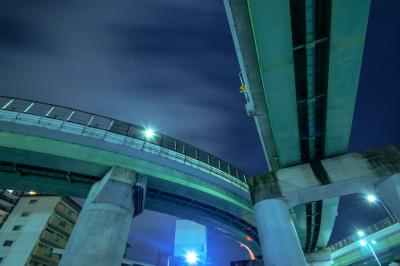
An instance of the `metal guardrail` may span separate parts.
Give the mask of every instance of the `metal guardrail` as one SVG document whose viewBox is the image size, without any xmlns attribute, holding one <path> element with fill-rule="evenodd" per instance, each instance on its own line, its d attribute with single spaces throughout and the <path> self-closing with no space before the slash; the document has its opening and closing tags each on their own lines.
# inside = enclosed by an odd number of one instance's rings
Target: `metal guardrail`
<svg viewBox="0 0 400 266">
<path fill-rule="evenodd" d="M 362 230 L 365 234 L 366 237 L 395 224 L 399 222 L 397 218 L 394 216 L 390 217 L 388 217 L 370 226 L 363 229 Z M 329 252 L 333 252 L 356 242 L 360 240 L 360 238 L 357 234 L 353 234 L 327 247 L 328 248 Z"/>
<path fill-rule="evenodd" d="M 215 176 L 220 177 L 244 189 L 248 189 L 246 182 L 246 174 L 237 168 L 213 155 L 193 146 L 163 134 L 155 132 L 153 138 L 146 138 L 145 133 L 145 128 L 140 126 L 78 110 L 65 107 L 15 98 L 5 97 L 0 97 L 1 116 L 8 121 L 16 120 L 20 123 L 39 126 L 70 133 L 78 134 L 103 140 L 109 142 L 117 143 L 143 151 L 159 155 L 199 169 Z"/>
</svg>

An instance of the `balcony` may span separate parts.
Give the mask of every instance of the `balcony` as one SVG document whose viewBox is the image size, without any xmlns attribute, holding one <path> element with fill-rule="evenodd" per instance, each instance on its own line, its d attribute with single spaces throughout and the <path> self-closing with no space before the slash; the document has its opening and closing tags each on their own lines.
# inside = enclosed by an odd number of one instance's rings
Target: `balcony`
<svg viewBox="0 0 400 266">
<path fill-rule="evenodd" d="M 13 209 L 14 205 L 14 204 L 11 203 L 2 199 L 1 197 L 0 200 L 0 208 L 9 212 Z"/>
<path fill-rule="evenodd" d="M 13 194 L 6 190 L 2 190 L 0 194 L 0 198 L 11 203 L 15 204 L 17 203 L 19 198 L 18 196 Z"/>
<path fill-rule="evenodd" d="M 32 252 L 31 256 L 31 260 L 50 266 L 57 266 L 60 258 L 60 256 L 55 254 L 52 254 L 52 249 L 43 245 L 40 244 L 36 246 Z"/>
<path fill-rule="evenodd" d="M 62 217 L 67 220 L 73 224 L 75 224 L 78 217 L 78 214 L 74 211 L 64 205 L 65 204 L 58 203 L 55 208 L 55 210 L 56 214 Z"/>
<path fill-rule="evenodd" d="M 49 220 L 48 223 L 49 228 L 50 228 L 68 237 L 69 236 L 71 235 L 73 226 L 69 223 L 67 222 L 63 219 L 55 215 L 52 215 Z"/>
<path fill-rule="evenodd" d="M 50 231 L 44 230 L 46 231 L 43 231 L 40 237 L 40 241 L 49 246 L 56 248 L 64 249 L 66 246 L 67 242 L 66 237 L 60 235 L 54 232 L 55 233 L 48 232 Z"/>
</svg>

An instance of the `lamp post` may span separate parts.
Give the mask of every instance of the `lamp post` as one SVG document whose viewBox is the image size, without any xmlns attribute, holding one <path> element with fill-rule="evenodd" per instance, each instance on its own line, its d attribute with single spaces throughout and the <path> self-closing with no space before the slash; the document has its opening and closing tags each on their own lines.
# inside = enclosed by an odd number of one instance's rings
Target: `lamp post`
<svg viewBox="0 0 400 266">
<path fill-rule="evenodd" d="M 370 242 L 365 241 L 367 240 L 361 239 L 359 242 L 361 246 L 366 247 L 364 246 L 368 246 L 369 247 L 379 266 L 382 266 L 374 250 L 372 245 L 376 244 L 376 242 L 374 240 Z"/>
<path fill-rule="evenodd" d="M 387 207 L 385 203 L 378 199 L 376 195 L 372 194 L 367 194 L 366 199 L 369 203 L 376 203 L 376 202 L 380 203 L 385 210 L 394 222 L 395 219 L 391 212 L 390 211 Z"/>
<path fill-rule="evenodd" d="M 373 250 L 373 245 L 376 245 L 376 241 L 374 240 L 369 241 L 363 238 L 365 235 L 366 234 L 362 231 L 358 231 L 357 234 L 361 239 L 359 240 L 359 244 L 363 247 L 364 247 L 368 246 L 372 253 L 379 266 L 382 266 L 376 254 L 374 248 Z"/>
</svg>

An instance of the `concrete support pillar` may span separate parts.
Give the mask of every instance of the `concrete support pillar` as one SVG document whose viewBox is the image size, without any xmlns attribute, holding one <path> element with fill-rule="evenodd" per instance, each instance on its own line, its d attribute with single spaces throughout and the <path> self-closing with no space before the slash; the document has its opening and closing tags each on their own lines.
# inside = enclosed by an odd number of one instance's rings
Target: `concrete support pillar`
<svg viewBox="0 0 400 266">
<path fill-rule="evenodd" d="M 132 188 L 136 180 L 135 172 L 125 169 L 117 167 L 113 167 L 102 179 L 93 185 L 86 200 L 68 243 L 59 265 L 64 266 L 85 266 L 89 265 L 104 266 L 120 266 L 122 261 L 129 232 L 131 225 L 133 213 L 133 192 Z"/>
<path fill-rule="evenodd" d="M 376 191 L 380 199 L 398 219 L 400 219 L 400 173 L 391 176 L 385 179 L 378 183 L 376 187 Z"/>
<path fill-rule="evenodd" d="M 256 220 L 259 238 L 261 243 L 264 263 L 265 266 L 295 265 L 297 266 L 306 265 L 305 259 L 303 253 L 295 228 L 294 224 L 290 215 L 288 205 L 284 200 L 278 198 L 276 199 L 267 199 L 257 202 L 254 206 Z"/>
</svg>

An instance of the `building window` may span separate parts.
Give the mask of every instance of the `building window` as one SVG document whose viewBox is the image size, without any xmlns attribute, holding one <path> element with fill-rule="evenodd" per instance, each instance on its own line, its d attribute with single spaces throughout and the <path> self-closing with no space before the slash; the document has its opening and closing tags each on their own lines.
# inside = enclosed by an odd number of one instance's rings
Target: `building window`
<svg viewBox="0 0 400 266">
<path fill-rule="evenodd" d="M 22 225 L 16 225 L 13 227 L 13 231 L 19 231 L 22 227 Z"/>
<path fill-rule="evenodd" d="M 0 257 L 0 264 L 3 260 L 3 257 Z"/>
<path fill-rule="evenodd" d="M 30 213 L 28 212 L 22 212 L 21 217 L 25 217 L 29 216 Z"/>
<path fill-rule="evenodd" d="M 31 199 L 29 202 L 29 204 L 33 204 L 37 202 L 39 200 L 37 199 Z"/>
<path fill-rule="evenodd" d="M 12 240 L 6 240 L 5 242 L 4 240 L 3 246 L 12 246 L 13 242 Z"/>
</svg>

